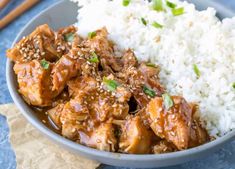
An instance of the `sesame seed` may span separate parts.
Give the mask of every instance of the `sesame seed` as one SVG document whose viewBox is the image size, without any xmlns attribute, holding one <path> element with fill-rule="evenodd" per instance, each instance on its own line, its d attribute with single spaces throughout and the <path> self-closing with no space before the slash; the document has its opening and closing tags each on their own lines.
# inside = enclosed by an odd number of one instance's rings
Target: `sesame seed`
<svg viewBox="0 0 235 169">
<path fill-rule="evenodd" d="M 173 136 L 175 136 L 175 133 L 172 131 L 169 133 Z"/>
<path fill-rule="evenodd" d="M 61 46 L 61 49 L 64 50 L 65 50 L 65 46 Z"/>
</svg>

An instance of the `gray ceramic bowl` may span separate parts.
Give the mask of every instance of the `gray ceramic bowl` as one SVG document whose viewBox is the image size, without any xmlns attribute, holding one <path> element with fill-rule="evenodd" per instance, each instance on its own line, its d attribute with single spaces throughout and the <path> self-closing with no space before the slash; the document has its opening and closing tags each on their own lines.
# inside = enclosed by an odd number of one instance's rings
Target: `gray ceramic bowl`
<svg viewBox="0 0 235 169">
<path fill-rule="evenodd" d="M 226 143 L 234 139 L 235 139 L 235 131 L 233 131 L 220 138 L 216 140 L 198 147 L 182 151 L 164 154 L 154 155 L 133 155 L 114 153 L 107 152 L 101 151 L 84 146 L 71 141 L 55 133 L 49 129 L 40 121 L 36 117 L 34 113 L 17 92 L 17 86 L 16 77 L 13 71 L 13 63 L 9 60 L 7 60 L 6 73 L 8 87 L 11 95 L 15 103 L 29 122 L 49 138 L 56 142 L 62 146 L 78 154 L 86 157 L 106 164 L 118 166 L 133 167 L 144 168 L 155 167 L 168 166 L 178 164 L 204 156 L 208 155 Z M 60 2 L 42 12 L 28 23 L 19 34 L 15 40 L 13 44 L 15 43 L 24 36 L 32 32 L 37 26 L 41 24 L 48 23 L 51 27 L 55 29 L 72 24 L 76 21 L 77 7 L 68 1 L 60 1 Z M 234 13 L 210 1 L 192 0 L 199 8 L 206 8 L 206 6 L 212 6 L 216 8 L 219 12 L 221 17 L 233 16 Z"/>
</svg>

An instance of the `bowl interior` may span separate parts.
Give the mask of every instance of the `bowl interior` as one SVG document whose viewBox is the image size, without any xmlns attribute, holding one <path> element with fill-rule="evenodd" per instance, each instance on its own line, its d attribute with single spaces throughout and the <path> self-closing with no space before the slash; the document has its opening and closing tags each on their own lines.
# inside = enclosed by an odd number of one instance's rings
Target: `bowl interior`
<svg viewBox="0 0 235 169">
<path fill-rule="evenodd" d="M 17 91 L 17 84 L 16 77 L 13 71 L 13 63 L 9 60 L 7 60 L 6 74 L 7 78 L 7 82 L 10 93 L 14 101 L 17 106 L 28 120 L 32 124 L 48 137 L 63 146 L 72 151 L 83 155 L 89 158 L 100 161 L 100 162 L 112 165 L 134 167 L 156 167 L 173 165 L 181 163 L 201 156 L 202 154 L 205 155 L 209 153 L 213 150 L 219 147 L 225 143 L 231 140 L 235 137 L 235 131 L 231 132 L 224 136 L 216 140 L 198 147 L 182 151 L 157 155 L 131 155 L 115 153 L 105 152 L 94 149 L 87 147 L 81 145 L 73 142 L 55 133 L 46 127 L 35 115 L 31 108 L 26 104 Z M 16 38 L 13 44 L 15 43 L 24 36 L 30 33 L 39 25 L 47 23 L 51 27 L 56 30 L 59 28 L 67 26 L 72 24 L 76 22 L 77 12 L 78 8 L 71 2 L 65 0 L 59 2 L 53 6 L 47 9 L 34 18 L 26 25 Z M 206 2 L 205 4 L 200 0 L 190 0 L 198 5 L 199 9 L 205 8 L 207 6 L 211 6 L 215 5 L 215 9 L 217 4 L 211 3 Z M 233 11 L 224 10 L 222 7 L 218 7 L 220 18 L 224 17 L 231 16 Z"/>
</svg>

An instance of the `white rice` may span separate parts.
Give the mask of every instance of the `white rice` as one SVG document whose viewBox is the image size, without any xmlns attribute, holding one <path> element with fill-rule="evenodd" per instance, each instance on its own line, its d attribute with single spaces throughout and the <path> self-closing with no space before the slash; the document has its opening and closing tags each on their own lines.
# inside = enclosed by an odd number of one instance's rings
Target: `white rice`
<svg viewBox="0 0 235 169">
<path fill-rule="evenodd" d="M 133 49 L 136 55 L 139 60 L 148 60 L 157 64 L 161 67 L 160 79 L 167 88 L 170 94 L 183 95 L 187 101 L 199 103 L 201 118 L 206 121 L 206 127 L 211 135 L 216 136 L 220 136 L 235 128 L 235 90 L 231 87 L 235 80 L 235 18 L 229 19 L 224 19 L 221 23 L 215 15 L 216 11 L 212 8 L 202 11 L 197 11 L 194 5 L 189 3 L 175 0 L 170 1 L 176 3 L 178 7 L 184 7 L 185 14 L 178 16 L 173 16 L 169 7 L 165 7 L 167 12 L 157 12 L 151 9 L 151 2 L 140 0 L 132 0 L 130 4 L 125 8 L 122 4 L 122 0 L 115 0 L 111 1 L 105 0 L 74 0 L 84 7 L 79 10 L 77 27 L 80 35 L 87 36 L 88 32 L 93 31 L 104 26 L 107 28 L 110 34 L 109 38 L 117 44 L 116 48 L 123 50 L 129 48 Z M 196 64 L 201 73 L 201 77 L 197 78 L 192 65 Z M 155 21 L 165 26 L 161 29 L 153 27 L 149 24 Z M 148 26 L 144 26 L 140 19 L 142 16 L 148 22 Z"/>
</svg>

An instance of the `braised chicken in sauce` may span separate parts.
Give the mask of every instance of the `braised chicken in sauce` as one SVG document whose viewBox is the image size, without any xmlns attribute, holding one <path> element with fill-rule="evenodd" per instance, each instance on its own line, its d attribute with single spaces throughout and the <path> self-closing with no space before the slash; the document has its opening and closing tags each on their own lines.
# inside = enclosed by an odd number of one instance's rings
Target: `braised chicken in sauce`
<svg viewBox="0 0 235 169">
<path fill-rule="evenodd" d="M 115 56 L 114 47 L 114 43 L 107 39 L 108 33 L 105 27 L 90 33 L 87 38 L 82 38 L 78 35 L 75 27 L 71 26 L 61 29 L 55 33 L 48 25 L 41 25 L 34 30 L 31 34 L 21 40 L 11 49 L 7 50 L 7 56 L 14 61 L 14 70 L 17 77 L 19 92 L 27 103 L 35 109 L 40 110 L 36 112 L 49 119 L 52 128 L 63 136 L 76 142 L 90 147 L 105 151 L 117 152 L 135 154 L 141 154 L 164 153 L 187 149 L 193 147 L 203 144 L 209 141 L 209 136 L 200 121 L 197 115 L 198 108 L 196 104 L 189 103 L 181 96 L 170 96 L 159 80 L 160 67 L 151 63 L 138 61 L 134 53 L 131 49 L 124 51 L 122 57 Z"/>
</svg>

